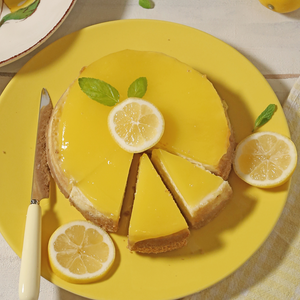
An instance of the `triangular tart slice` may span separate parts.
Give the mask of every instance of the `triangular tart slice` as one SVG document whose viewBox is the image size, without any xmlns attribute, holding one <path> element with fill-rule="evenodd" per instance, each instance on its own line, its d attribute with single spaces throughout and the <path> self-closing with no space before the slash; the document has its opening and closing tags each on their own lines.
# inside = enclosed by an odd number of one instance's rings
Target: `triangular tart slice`
<svg viewBox="0 0 300 300">
<path fill-rule="evenodd" d="M 232 194 L 232 190 L 228 182 L 204 169 L 194 164 L 183 158 L 160 149 L 154 149 L 152 153 L 151 159 L 166 185 L 173 195 L 178 205 L 192 228 L 199 228 L 205 225 L 218 215 L 218 214 L 226 205 Z"/>
<path fill-rule="evenodd" d="M 177 206 L 172 196 L 157 173 L 150 160 L 147 154 L 142 154 L 140 161 L 136 190 L 131 218 L 130 222 L 128 240 L 128 248 L 133 251 L 144 253 L 160 253 L 170 251 L 186 245 L 189 234 L 188 226 L 185 220 Z"/>
</svg>

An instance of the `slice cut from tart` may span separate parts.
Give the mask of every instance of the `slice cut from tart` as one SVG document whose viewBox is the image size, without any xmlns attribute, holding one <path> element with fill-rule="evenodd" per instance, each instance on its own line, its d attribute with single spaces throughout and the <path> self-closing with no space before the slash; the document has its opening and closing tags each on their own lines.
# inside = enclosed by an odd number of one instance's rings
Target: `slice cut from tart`
<svg viewBox="0 0 300 300">
<path fill-rule="evenodd" d="M 172 194 L 184 215 L 193 228 L 199 228 L 205 225 L 213 219 L 226 205 L 232 194 L 232 190 L 228 182 L 204 169 L 199 167 L 183 158 L 172 154 L 160 149 L 156 149 L 152 151 L 151 160 L 162 177 L 164 182 Z"/>
<path fill-rule="evenodd" d="M 186 244 L 189 233 L 188 225 L 177 206 L 172 196 L 157 173 L 150 160 L 147 154 L 142 154 L 140 161 L 136 190 L 131 218 L 130 222 L 128 240 L 128 248 L 133 251 L 144 253 L 159 253 L 174 250 L 180 248 Z"/>
</svg>

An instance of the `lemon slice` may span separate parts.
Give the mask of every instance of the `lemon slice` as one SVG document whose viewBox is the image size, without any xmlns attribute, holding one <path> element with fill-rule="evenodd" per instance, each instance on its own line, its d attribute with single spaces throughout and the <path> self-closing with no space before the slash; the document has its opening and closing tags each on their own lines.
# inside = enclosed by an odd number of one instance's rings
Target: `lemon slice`
<svg viewBox="0 0 300 300">
<path fill-rule="evenodd" d="M 66 281 L 73 283 L 88 283 L 96 281 L 106 274 L 109 269 L 112 265 L 115 258 L 115 249 L 114 244 L 109 235 L 99 227 L 87 221 L 74 221 L 58 228 L 52 235 L 49 241 L 48 248 L 48 253 L 50 265 L 54 273 Z"/>
<path fill-rule="evenodd" d="M 265 188 L 269 188 L 281 185 L 289 179 L 295 169 L 297 162 L 297 151 L 293 142 L 288 138 L 280 134 L 272 132 L 259 132 L 250 135 L 238 144 L 234 161 L 233 166 L 236 173 L 239 177 L 250 185 Z"/>
<path fill-rule="evenodd" d="M 159 141 L 163 134 L 164 130 L 164 118 L 158 109 L 151 103 L 139 98 L 128 98 L 113 108 L 108 117 L 108 126 L 111 134 L 120 147 L 129 152 L 134 153 L 142 152 L 154 146 Z"/>
</svg>

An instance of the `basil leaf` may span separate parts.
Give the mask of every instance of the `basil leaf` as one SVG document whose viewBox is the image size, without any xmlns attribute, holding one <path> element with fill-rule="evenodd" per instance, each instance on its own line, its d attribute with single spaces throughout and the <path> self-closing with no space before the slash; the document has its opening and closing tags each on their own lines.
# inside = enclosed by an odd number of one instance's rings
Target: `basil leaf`
<svg viewBox="0 0 300 300">
<path fill-rule="evenodd" d="M 274 104 L 270 104 L 258 117 L 255 122 L 254 128 L 252 132 L 253 132 L 260 127 L 267 123 L 272 117 L 277 108 L 278 107 Z"/>
<path fill-rule="evenodd" d="M 147 81 L 146 77 L 141 77 L 137 79 L 130 85 L 130 86 L 127 93 L 128 97 L 133 97 L 142 98 L 145 94 L 147 90 Z"/>
<path fill-rule="evenodd" d="M 117 90 L 113 87 L 107 83 L 103 81 L 98 79 L 82 77 L 78 79 L 78 82 L 81 89 L 87 96 L 96 101 L 107 106 L 113 106 L 117 103 L 119 102 L 119 94 Z"/>
<path fill-rule="evenodd" d="M 146 9 L 150 9 L 154 8 L 154 3 L 150 0 L 139 0 L 139 5 L 144 8 Z"/>
<path fill-rule="evenodd" d="M 12 13 L 10 13 L 4 16 L 0 22 L 0 27 L 6 22 L 10 20 L 20 20 L 25 19 L 32 15 L 34 13 L 38 6 L 40 2 L 40 0 L 36 0 L 28 6 L 20 9 Z"/>
</svg>

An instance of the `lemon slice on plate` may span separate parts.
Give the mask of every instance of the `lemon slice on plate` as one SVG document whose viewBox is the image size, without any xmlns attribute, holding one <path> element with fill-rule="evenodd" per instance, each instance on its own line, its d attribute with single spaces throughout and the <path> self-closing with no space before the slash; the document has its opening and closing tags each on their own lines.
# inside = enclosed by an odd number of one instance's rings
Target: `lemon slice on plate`
<svg viewBox="0 0 300 300">
<path fill-rule="evenodd" d="M 164 130 L 164 118 L 158 109 L 151 103 L 139 98 L 128 98 L 113 108 L 108 117 L 108 126 L 111 134 L 120 147 L 129 152 L 134 153 L 142 152 L 154 146 L 159 141 L 163 134 Z"/>
<path fill-rule="evenodd" d="M 88 283 L 96 281 L 105 275 L 114 262 L 115 256 L 115 249 L 114 244 L 109 235 L 99 227 L 87 221 L 73 221 L 73 222 L 60 226 L 52 235 L 49 241 L 48 248 L 48 253 L 50 265 L 54 273 L 66 281 L 74 283 Z"/>
<path fill-rule="evenodd" d="M 265 188 L 269 188 L 278 186 L 286 182 L 290 177 L 295 169 L 297 162 L 297 151 L 293 142 L 288 138 L 280 134 L 272 132 L 259 132 L 250 135 L 238 144 L 234 161 L 233 166 L 236 173 L 239 177 L 250 185 Z"/>
</svg>

